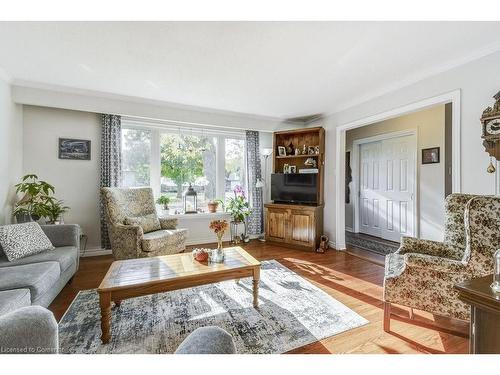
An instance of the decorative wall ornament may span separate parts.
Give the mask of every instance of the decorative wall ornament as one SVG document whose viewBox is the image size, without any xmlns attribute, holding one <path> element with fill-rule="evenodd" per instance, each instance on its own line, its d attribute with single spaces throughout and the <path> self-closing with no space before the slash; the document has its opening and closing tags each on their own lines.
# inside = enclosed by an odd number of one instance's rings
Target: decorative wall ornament
<svg viewBox="0 0 500 375">
<path fill-rule="evenodd" d="M 483 112 L 480 120 L 482 125 L 482 133 L 481 137 L 483 140 L 483 145 L 490 156 L 495 158 L 496 160 L 500 160 L 500 91 L 494 95 L 495 102 L 493 106 L 488 106 Z M 491 162 L 488 168 L 488 173 L 494 173 Z"/>
<path fill-rule="evenodd" d="M 58 147 L 58 155 L 59 159 L 78 160 L 91 160 L 91 142 L 90 140 L 59 138 Z"/>
</svg>

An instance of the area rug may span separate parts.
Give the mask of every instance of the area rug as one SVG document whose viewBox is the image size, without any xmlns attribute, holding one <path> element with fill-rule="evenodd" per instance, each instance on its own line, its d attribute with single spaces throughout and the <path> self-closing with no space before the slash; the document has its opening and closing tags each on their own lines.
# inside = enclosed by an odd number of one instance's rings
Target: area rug
<svg viewBox="0 0 500 375">
<path fill-rule="evenodd" d="M 400 244 L 396 242 L 391 241 L 362 234 L 347 232 L 346 230 L 346 244 L 355 247 L 375 253 L 384 256 L 393 253 L 399 249 Z"/>
<path fill-rule="evenodd" d="M 223 328 L 233 336 L 238 353 L 282 353 L 363 325 L 368 321 L 309 282 L 276 261 L 262 261 L 258 311 L 252 307 L 252 279 L 243 279 L 238 283 L 231 281 L 125 300 L 112 310 L 112 336 L 109 344 L 100 344 L 100 312 L 97 290 L 80 291 L 59 323 L 60 353 L 173 353 L 187 335 L 199 327 L 211 325 Z"/>
</svg>

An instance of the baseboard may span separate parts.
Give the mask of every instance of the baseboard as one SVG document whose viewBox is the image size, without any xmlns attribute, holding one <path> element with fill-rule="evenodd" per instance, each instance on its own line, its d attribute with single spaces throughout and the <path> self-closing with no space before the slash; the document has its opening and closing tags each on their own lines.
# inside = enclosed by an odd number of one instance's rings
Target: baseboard
<svg viewBox="0 0 500 375">
<path fill-rule="evenodd" d="M 353 228 L 349 227 L 346 226 L 345 229 L 347 232 L 352 232 L 350 233 L 354 232 Z"/>
<path fill-rule="evenodd" d="M 87 249 L 81 252 L 80 257 L 89 257 L 98 256 L 111 255 L 112 253 L 113 252 L 109 249 L 95 248 L 91 249 Z"/>
<path fill-rule="evenodd" d="M 345 242 L 336 242 L 335 240 L 335 243 L 333 245 L 334 248 L 339 251 L 344 251 L 346 250 L 346 246 Z M 333 242 L 332 240 L 331 242 Z"/>
</svg>

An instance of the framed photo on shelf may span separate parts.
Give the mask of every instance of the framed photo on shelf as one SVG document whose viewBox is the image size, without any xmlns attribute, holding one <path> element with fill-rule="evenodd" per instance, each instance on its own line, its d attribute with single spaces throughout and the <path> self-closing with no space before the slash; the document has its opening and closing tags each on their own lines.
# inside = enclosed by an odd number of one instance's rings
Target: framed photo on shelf
<svg viewBox="0 0 500 375">
<path fill-rule="evenodd" d="M 422 164 L 431 164 L 440 163 L 440 147 L 434 147 L 432 148 L 422 149 Z"/>
<path fill-rule="evenodd" d="M 289 164 L 284 164 L 283 168 L 283 172 L 284 174 L 288 174 L 289 172 Z"/>
<path fill-rule="evenodd" d="M 278 146 L 278 156 L 286 156 L 286 148 L 283 146 Z"/>
<path fill-rule="evenodd" d="M 290 174 L 294 174 L 298 172 L 297 171 L 296 166 L 292 165 L 294 166 L 289 166 L 289 172 Z"/>
<path fill-rule="evenodd" d="M 316 154 L 315 147 L 313 146 L 308 146 L 308 155 L 314 155 Z"/>
</svg>

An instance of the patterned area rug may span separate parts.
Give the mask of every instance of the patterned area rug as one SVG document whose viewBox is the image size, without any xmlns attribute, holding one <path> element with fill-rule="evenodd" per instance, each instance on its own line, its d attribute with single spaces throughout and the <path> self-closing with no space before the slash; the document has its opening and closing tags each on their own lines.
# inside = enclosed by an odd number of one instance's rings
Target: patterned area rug
<svg viewBox="0 0 500 375">
<path fill-rule="evenodd" d="M 393 253 L 398 250 L 400 245 L 399 243 L 358 233 L 353 233 L 346 231 L 346 244 L 359 248 L 373 252 L 384 256 L 388 254 Z"/>
<path fill-rule="evenodd" d="M 171 292 L 124 300 L 120 307 L 112 307 L 112 337 L 109 344 L 103 345 L 100 340 L 100 312 L 97 291 L 87 290 L 79 293 L 59 323 L 60 353 L 172 353 L 189 333 L 202 326 L 213 325 L 223 328 L 233 336 L 238 353 L 283 353 L 333 335 L 364 325 L 369 322 L 275 260 L 262 262 L 258 311 L 252 307 L 252 292 L 251 279 L 242 279 L 239 283 L 229 281 Z"/>
</svg>

